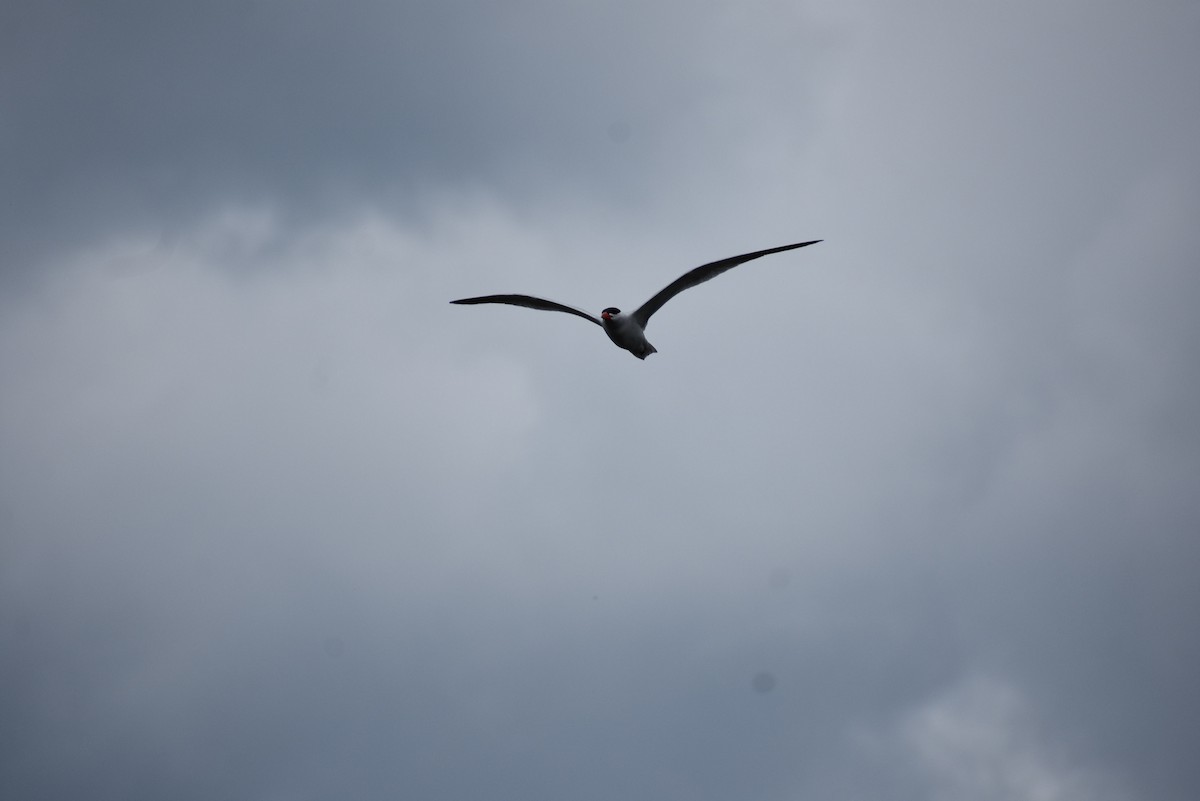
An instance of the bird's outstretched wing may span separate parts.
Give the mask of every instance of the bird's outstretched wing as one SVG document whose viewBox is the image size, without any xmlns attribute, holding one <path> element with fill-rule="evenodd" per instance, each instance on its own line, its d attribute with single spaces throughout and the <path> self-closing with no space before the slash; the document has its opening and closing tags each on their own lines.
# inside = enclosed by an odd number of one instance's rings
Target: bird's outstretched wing
<svg viewBox="0 0 1200 801">
<path fill-rule="evenodd" d="M 767 255 L 815 244 L 824 240 L 815 240 L 806 242 L 777 247 L 727 258 L 703 265 L 693 269 L 674 281 L 647 301 L 633 313 L 634 320 L 644 329 L 652 315 L 673 297 L 683 291 L 713 278 L 730 269 L 748 261 Z"/>
<path fill-rule="evenodd" d="M 526 295 L 509 294 L 507 295 L 493 295 L 454 300 L 450 302 L 454 304 L 467 305 L 494 303 L 522 306 L 540 310 L 564 312 L 581 317 L 602 327 L 602 322 L 596 317 L 582 310 L 553 301 Z"/>
</svg>

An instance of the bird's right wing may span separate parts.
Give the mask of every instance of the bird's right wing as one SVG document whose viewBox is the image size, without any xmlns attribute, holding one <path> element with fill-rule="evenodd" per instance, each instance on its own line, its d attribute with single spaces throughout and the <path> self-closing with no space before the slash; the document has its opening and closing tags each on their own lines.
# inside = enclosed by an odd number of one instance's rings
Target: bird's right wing
<svg viewBox="0 0 1200 801">
<path fill-rule="evenodd" d="M 451 301 L 452 304 L 467 305 L 494 303 L 521 306 L 541 310 L 563 312 L 581 317 L 602 327 L 602 322 L 596 317 L 582 310 L 553 301 L 526 295 L 511 294 L 509 295 L 492 295 L 455 300 Z"/>
</svg>

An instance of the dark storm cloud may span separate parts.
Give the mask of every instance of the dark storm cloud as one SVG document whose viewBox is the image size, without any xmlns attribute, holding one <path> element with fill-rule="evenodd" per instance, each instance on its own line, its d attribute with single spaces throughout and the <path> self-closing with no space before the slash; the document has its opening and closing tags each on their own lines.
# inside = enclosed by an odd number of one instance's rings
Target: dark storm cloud
<svg viewBox="0 0 1200 801">
<path fill-rule="evenodd" d="M 556 196 L 570 183 L 578 193 L 637 199 L 648 190 L 648 165 L 669 160 L 680 139 L 728 130 L 734 121 L 713 116 L 713 102 L 734 88 L 693 65 L 700 59 L 721 66 L 733 57 L 713 48 L 723 36 L 714 19 L 641 4 L 518 4 L 415 2 L 218 2 L 189 5 L 134 1 L 100 4 L 54 1 L 9 4 L 3 15 L 3 225 L 4 261 L 10 265 L 119 226 L 160 234 L 225 202 L 266 202 L 309 219 L 338 213 L 361 201 L 410 203 L 432 187 L 485 185 L 515 196 L 536 192 L 553 176 Z M 785 56 L 790 62 L 808 57 L 800 50 Z"/>
</svg>

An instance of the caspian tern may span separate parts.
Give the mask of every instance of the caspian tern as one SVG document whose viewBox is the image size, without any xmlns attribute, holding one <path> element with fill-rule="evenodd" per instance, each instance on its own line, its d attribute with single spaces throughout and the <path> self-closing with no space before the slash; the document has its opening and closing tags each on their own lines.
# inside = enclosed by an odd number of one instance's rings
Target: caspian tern
<svg viewBox="0 0 1200 801">
<path fill-rule="evenodd" d="M 806 242 L 782 246 L 731 257 L 700 266 L 686 273 L 656 294 L 631 314 L 625 314 L 615 307 L 606 307 L 598 318 L 580 309 L 546 299 L 516 294 L 493 295 L 453 300 L 452 304 L 468 305 L 494 303 L 522 306 L 542 310 L 563 312 L 575 315 L 601 326 L 612 342 L 642 360 L 658 350 L 646 340 L 645 330 L 650 317 L 672 298 L 681 292 L 709 280 L 734 267 L 763 256 L 815 244 L 824 240 Z"/>
</svg>

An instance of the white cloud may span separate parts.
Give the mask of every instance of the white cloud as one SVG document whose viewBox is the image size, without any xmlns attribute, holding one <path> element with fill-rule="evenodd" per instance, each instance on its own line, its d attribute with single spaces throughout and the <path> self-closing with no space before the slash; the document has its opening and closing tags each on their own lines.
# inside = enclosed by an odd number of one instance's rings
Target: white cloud
<svg viewBox="0 0 1200 801">
<path fill-rule="evenodd" d="M 969 799 L 980 801 L 1119 801 L 1130 798 L 1104 767 L 1071 761 L 1068 750 L 1041 729 L 1034 710 L 1015 688 L 996 678 L 974 675 L 904 715 L 894 734 L 913 757 L 917 770 L 928 774 L 931 799 Z"/>
</svg>

